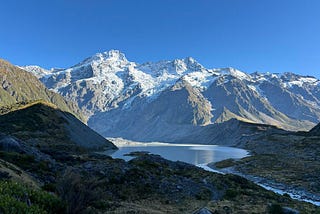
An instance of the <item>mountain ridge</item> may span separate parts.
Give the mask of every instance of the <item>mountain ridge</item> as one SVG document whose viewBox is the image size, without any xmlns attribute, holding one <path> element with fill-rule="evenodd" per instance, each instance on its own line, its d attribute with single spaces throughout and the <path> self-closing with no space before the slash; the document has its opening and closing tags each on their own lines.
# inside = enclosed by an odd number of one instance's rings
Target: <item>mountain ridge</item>
<svg viewBox="0 0 320 214">
<path fill-rule="evenodd" d="M 213 123 L 221 123 L 231 118 L 235 118 L 254 123 L 261 123 L 273 125 L 289 130 L 295 131 L 299 130 L 306 131 L 315 126 L 320 120 L 320 81 L 314 77 L 297 75 L 292 73 L 277 74 L 256 72 L 251 74 L 233 68 L 207 69 L 191 57 L 187 57 L 183 59 L 167 60 L 156 62 L 149 62 L 140 64 L 127 60 L 124 54 L 116 50 L 96 54 L 69 68 L 56 70 L 54 69 L 41 71 L 24 67 L 23 68 L 36 75 L 50 89 L 62 95 L 68 100 L 75 102 L 89 119 L 88 125 L 107 136 L 114 131 L 120 130 L 111 127 L 122 126 L 107 123 L 103 124 L 107 117 L 113 118 L 114 122 L 130 120 L 130 118 L 121 118 L 128 114 L 132 117 L 134 111 L 138 115 L 143 115 L 143 112 L 137 112 L 137 108 L 146 109 L 154 102 L 162 105 L 158 99 L 171 88 L 182 80 L 188 83 L 194 91 L 201 95 L 201 99 L 194 103 L 187 116 L 191 117 L 199 110 L 195 109 L 203 104 L 207 110 L 211 105 L 211 111 L 206 113 L 206 123 L 200 123 L 189 120 L 180 125 L 184 127 L 194 126 L 196 124 L 201 126 Z M 173 92 L 174 99 L 182 101 L 173 105 L 179 106 L 184 102 L 188 102 L 188 97 L 183 98 Z M 146 120 L 144 126 L 155 122 Z M 184 116 L 177 113 L 177 118 Z M 99 129 L 95 126 L 99 122 Z"/>
</svg>

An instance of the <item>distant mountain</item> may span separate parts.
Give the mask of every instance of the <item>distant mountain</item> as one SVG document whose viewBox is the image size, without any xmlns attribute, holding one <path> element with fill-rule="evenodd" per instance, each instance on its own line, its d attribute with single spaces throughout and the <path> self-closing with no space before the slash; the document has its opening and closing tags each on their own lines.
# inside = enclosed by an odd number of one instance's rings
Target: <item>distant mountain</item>
<svg viewBox="0 0 320 214">
<path fill-rule="evenodd" d="M 189 133 L 197 129 L 210 124 L 221 123 L 235 118 L 246 122 L 268 124 L 289 130 L 309 130 L 320 121 L 320 81 L 314 77 L 297 75 L 292 73 L 277 74 L 259 73 L 248 74 L 233 68 L 208 69 L 204 67 L 191 57 L 169 61 L 150 62 L 141 64 L 128 61 L 120 51 L 112 50 L 107 52 L 99 53 L 67 69 L 54 69 L 48 70 L 35 66 L 22 67 L 37 76 L 48 88 L 62 95 L 68 100 L 75 102 L 89 119 L 89 126 L 106 136 L 144 139 L 145 138 L 160 139 L 180 133 Z"/>
<path fill-rule="evenodd" d="M 31 103 L 16 110 L 0 116 L 0 133 L 10 136 L 13 136 L 43 151 L 58 151 L 61 149 L 81 151 L 83 149 L 100 149 L 115 149 L 116 147 L 110 142 L 92 130 L 80 121 L 73 115 L 70 113 L 59 110 L 57 107 L 50 103 L 41 102 Z"/>
<path fill-rule="evenodd" d="M 61 109 L 65 111 L 75 114 L 78 118 L 85 119 L 81 116 L 81 112 L 75 103 L 65 101 L 65 99 L 60 95 L 47 89 L 38 79 L 31 74 L 15 66 L 4 60 L 0 59 L 0 107 L 3 108 L 3 107 L 10 108 L 17 103 L 26 103 L 30 102 L 37 100 L 41 100 L 53 103 Z"/>
</svg>

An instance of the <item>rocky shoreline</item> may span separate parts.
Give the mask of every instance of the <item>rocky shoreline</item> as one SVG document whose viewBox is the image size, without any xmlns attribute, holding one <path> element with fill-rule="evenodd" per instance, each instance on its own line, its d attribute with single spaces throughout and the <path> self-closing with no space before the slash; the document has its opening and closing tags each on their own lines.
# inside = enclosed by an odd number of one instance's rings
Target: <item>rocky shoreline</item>
<svg viewBox="0 0 320 214">
<path fill-rule="evenodd" d="M 261 135 L 251 139 L 247 139 L 246 143 L 240 147 L 251 151 L 251 156 L 236 160 L 229 159 L 216 163 L 209 164 L 210 167 L 221 172 L 235 174 L 243 177 L 269 190 L 303 201 L 309 202 L 315 205 L 320 206 L 320 145 L 320 137 L 318 132 L 314 131 L 306 132 L 277 133 L 265 135 Z"/>
<path fill-rule="evenodd" d="M 267 190 L 269 190 L 281 195 L 288 194 L 291 198 L 302 201 L 311 203 L 317 206 L 320 206 L 320 195 L 313 194 L 306 190 L 305 189 L 293 187 L 285 184 L 279 183 L 275 181 L 267 179 L 262 177 L 244 174 L 236 170 L 235 167 L 229 167 L 221 169 L 219 169 L 213 166 L 213 164 L 208 164 L 207 167 L 203 166 L 198 166 L 206 170 L 219 173 L 226 174 L 232 174 L 240 176 L 249 180 L 262 187 Z"/>
</svg>

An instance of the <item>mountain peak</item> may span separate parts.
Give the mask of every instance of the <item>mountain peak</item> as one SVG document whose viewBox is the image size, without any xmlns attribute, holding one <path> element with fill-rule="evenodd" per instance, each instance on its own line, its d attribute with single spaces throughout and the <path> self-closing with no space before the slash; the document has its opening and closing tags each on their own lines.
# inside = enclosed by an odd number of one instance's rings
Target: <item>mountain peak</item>
<svg viewBox="0 0 320 214">
<path fill-rule="evenodd" d="M 176 59 L 172 61 L 173 66 L 177 68 L 176 69 L 177 73 L 181 75 L 187 71 L 188 71 L 188 73 L 192 71 L 193 72 L 195 71 L 199 71 L 205 68 L 193 58 L 191 57 L 187 57 L 183 59 Z"/>
<path fill-rule="evenodd" d="M 189 56 L 190 57 L 186 57 L 184 60 L 185 62 L 193 64 L 194 63 L 198 63 L 195 59 Z"/>
<path fill-rule="evenodd" d="M 244 80 L 246 80 L 244 79 L 248 80 L 252 78 L 247 74 L 243 72 L 232 67 L 229 67 L 221 69 L 221 73 L 224 74 L 230 75 L 239 79 Z"/>
<path fill-rule="evenodd" d="M 126 57 L 125 57 L 124 53 L 123 53 L 118 50 L 115 50 L 111 49 L 113 50 L 106 51 L 102 53 L 97 53 L 96 55 L 105 59 L 110 59 L 114 60 L 127 61 Z"/>
<path fill-rule="evenodd" d="M 114 49 L 107 51 L 99 53 L 97 53 L 92 56 L 88 58 L 87 58 L 80 63 L 73 67 L 76 67 L 80 65 L 89 64 L 96 62 L 96 63 L 100 63 L 106 61 L 120 62 L 124 62 L 127 63 L 128 61 L 123 53 L 118 50 L 112 50 Z"/>
</svg>

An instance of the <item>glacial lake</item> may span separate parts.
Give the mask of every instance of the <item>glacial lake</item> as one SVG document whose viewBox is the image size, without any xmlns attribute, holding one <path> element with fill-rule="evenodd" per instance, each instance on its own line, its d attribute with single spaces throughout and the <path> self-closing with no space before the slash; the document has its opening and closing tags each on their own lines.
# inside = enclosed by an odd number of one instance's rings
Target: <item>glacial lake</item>
<svg viewBox="0 0 320 214">
<path fill-rule="evenodd" d="M 122 139 L 116 138 L 109 139 L 120 149 L 116 151 L 110 155 L 114 158 L 118 158 L 123 159 L 127 161 L 135 157 L 124 155 L 133 152 L 142 151 L 149 152 L 153 154 L 157 154 L 161 156 L 166 159 L 174 161 L 181 161 L 189 163 L 197 166 L 202 168 L 206 170 L 224 174 L 223 172 L 212 169 L 207 166 L 208 163 L 215 162 L 231 158 L 235 159 L 239 159 L 250 155 L 247 150 L 229 147 L 214 145 L 188 144 L 182 144 L 154 143 L 146 143 L 127 141 Z M 320 207 L 320 202 L 306 197 L 306 194 L 298 192 L 294 189 L 284 190 L 273 187 L 268 185 L 254 177 L 252 179 L 246 178 L 261 186 L 276 193 L 282 194 L 287 193 L 293 198 L 302 201 L 306 201 L 314 204 Z"/>
<path fill-rule="evenodd" d="M 161 156 L 166 159 L 173 161 L 181 161 L 196 165 L 202 165 L 207 164 L 213 162 L 218 162 L 229 158 L 238 159 L 249 156 L 249 152 L 245 150 L 236 148 L 214 145 L 188 144 L 180 144 L 158 143 L 151 143 L 129 142 L 122 141 L 112 141 L 119 149 L 111 155 L 114 158 L 119 158 L 123 159 L 127 161 L 134 158 L 130 156 L 126 156 L 126 154 L 139 151 L 148 152 L 152 154 L 157 154 Z"/>
</svg>

